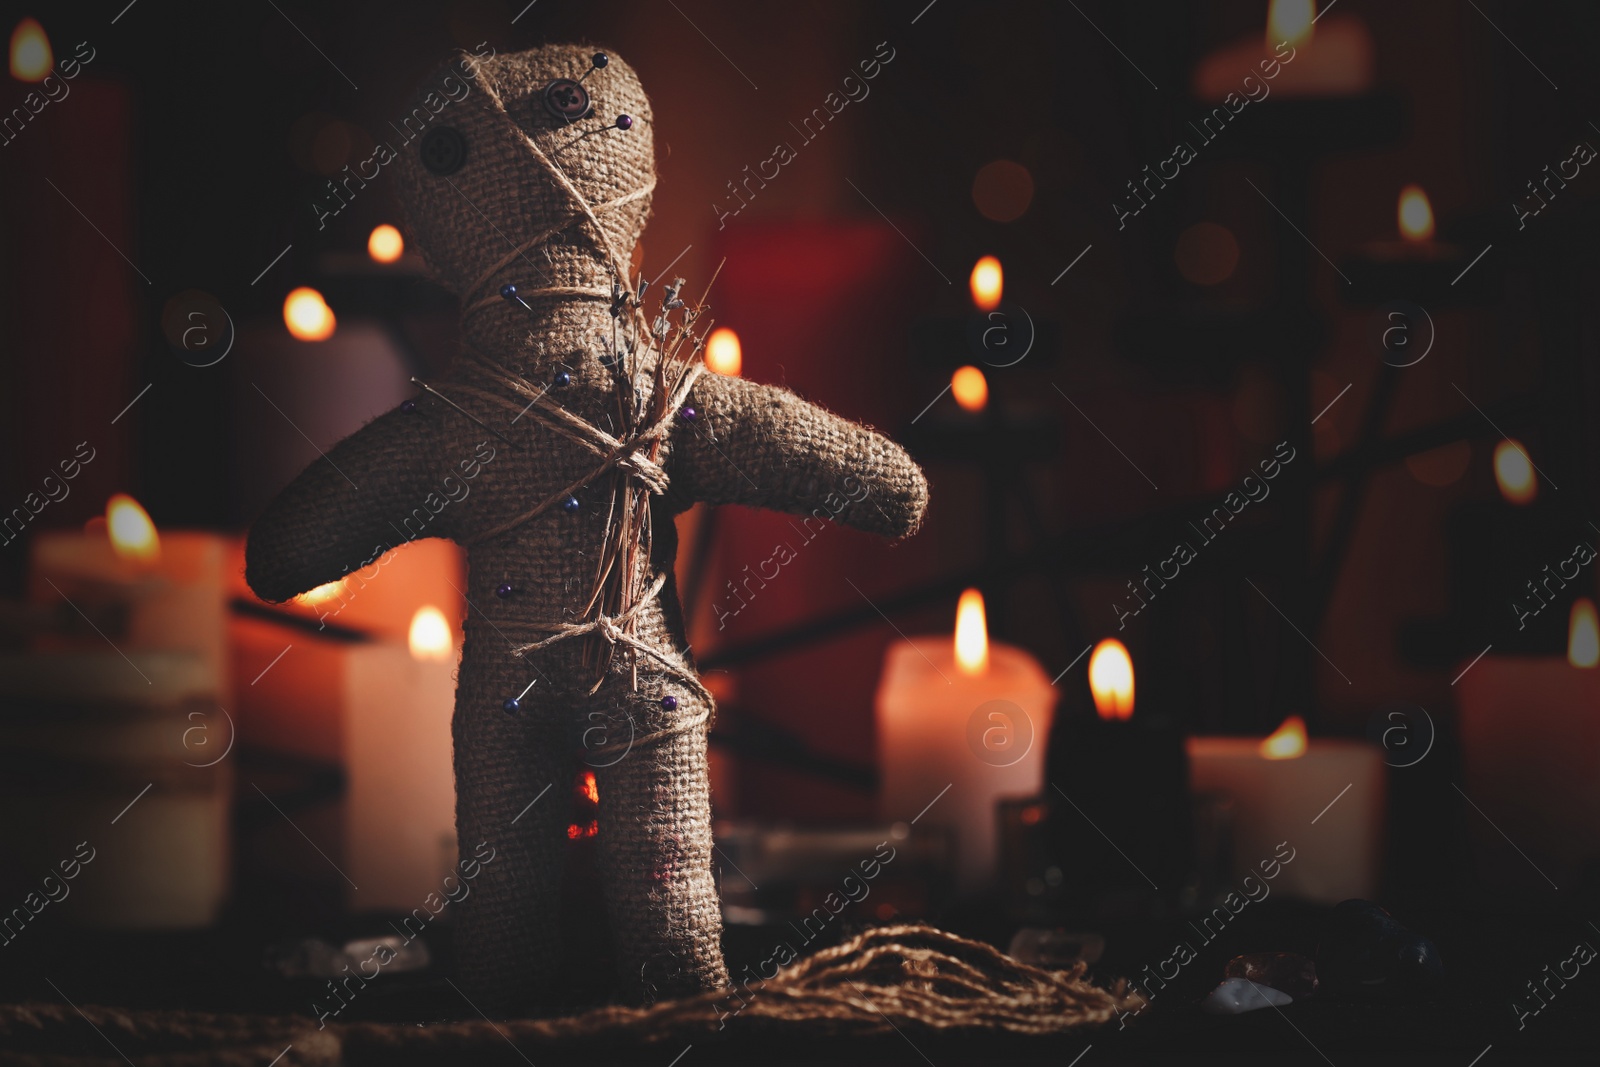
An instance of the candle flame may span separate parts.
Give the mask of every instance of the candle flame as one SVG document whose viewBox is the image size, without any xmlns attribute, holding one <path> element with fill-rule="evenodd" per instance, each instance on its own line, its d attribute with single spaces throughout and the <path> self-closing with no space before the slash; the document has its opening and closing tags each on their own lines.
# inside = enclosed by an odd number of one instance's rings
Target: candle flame
<svg viewBox="0 0 1600 1067">
<path fill-rule="evenodd" d="M 1130 656 L 1125 646 L 1118 639 L 1108 638 L 1097 643 L 1090 657 L 1088 671 L 1090 688 L 1099 717 L 1104 720 L 1126 720 L 1132 717 L 1134 705 L 1134 674 Z"/>
<path fill-rule="evenodd" d="M 1315 13 L 1313 0 L 1272 0 L 1269 9 L 1267 24 L 1267 45 L 1273 47 L 1284 42 L 1296 47 L 1302 47 L 1310 41 L 1314 30 Z"/>
<path fill-rule="evenodd" d="M 160 556 L 159 536 L 153 523 L 145 509 L 133 498 L 125 494 L 115 494 L 107 501 L 106 522 L 112 549 L 119 558 L 148 564 L 156 562 Z"/>
<path fill-rule="evenodd" d="M 25 82 L 42 82 L 53 67 L 54 61 L 50 43 L 40 23 L 32 17 L 25 17 L 17 24 L 11 36 L 10 47 L 10 72 L 15 79 Z"/>
<path fill-rule="evenodd" d="M 707 342 L 705 357 L 706 368 L 714 373 L 736 377 L 740 375 L 742 367 L 742 347 L 736 332 L 730 328 L 722 327 L 713 331 Z"/>
<path fill-rule="evenodd" d="M 961 595 L 958 605 L 955 633 L 955 656 L 957 665 L 964 674 L 977 676 L 987 672 L 989 654 L 984 601 L 978 589 L 968 589 Z"/>
<path fill-rule="evenodd" d="M 1397 212 L 1400 232 L 1406 241 L 1416 243 L 1428 241 L 1434 236 L 1435 228 L 1434 216 L 1429 199 L 1421 186 L 1413 184 L 1405 187 L 1400 194 L 1397 207 Z"/>
<path fill-rule="evenodd" d="M 1579 598 L 1572 606 L 1569 621 L 1568 661 L 1572 666 L 1580 668 L 1593 668 L 1600 664 L 1600 622 L 1597 618 L 1595 603 L 1588 598 Z"/>
<path fill-rule="evenodd" d="M 373 229 L 369 237 L 368 246 L 369 255 L 374 261 L 386 264 L 396 262 L 404 252 L 404 240 L 399 230 L 391 224 L 381 224 Z"/>
<path fill-rule="evenodd" d="M 299 287 L 290 292 L 284 301 L 283 312 L 285 323 L 292 336 L 303 341 L 322 341 L 333 335 L 336 325 L 336 318 L 319 291 L 309 287 Z"/>
<path fill-rule="evenodd" d="M 1531 460 L 1521 443 L 1508 437 L 1496 446 L 1493 456 L 1493 461 L 1497 485 L 1503 497 L 1510 503 L 1516 505 L 1527 505 L 1537 496 L 1537 482 Z"/>
<path fill-rule="evenodd" d="M 586 770 L 581 774 L 580 791 L 582 795 L 588 802 L 597 804 L 599 799 L 596 774 L 591 770 Z"/>
<path fill-rule="evenodd" d="M 413 658 L 420 661 L 439 661 L 448 659 L 453 651 L 454 641 L 451 628 L 443 613 L 436 607 L 429 605 L 418 609 L 414 615 L 410 625 L 408 637 L 409 648 Z"/>
<path fill-rule="evenodd" d="M 1003 274 L 1000 262 L 995 256 L 984 256 L 977 261 L 970 275 L 970 288 L 974 304 L 980 311 L 991 311 L 1000 304 L 1003 290 Z"/>
<path fill-rule="evenodd" d="M 988 388 L 986 378 L 978 367 L 968 365 L 957 369 L 952 376 L 951 387 L 954 398 L 960 407 L 969 412 L 978 412 L 986 407 L 988 399 Z"/>
<path fill-rule="evenodd" d="M 1298 716 L 1290 715 L 1276 731 L 1261 742 L 1259 748 L 1260 753 L 1264 758 L 1276 760 L 1298 758 L 1304 755 L 1307 748 L 1307 734 L 1304 721 Z"/>
<path fill-rule="evenodd" d="M 315 606 L 335 598 L 342 598 L 345 590 L 345 581 L 341 578 L 315 587 L 293 598 L 295 602 L 309 606 Z"/>
</svg>

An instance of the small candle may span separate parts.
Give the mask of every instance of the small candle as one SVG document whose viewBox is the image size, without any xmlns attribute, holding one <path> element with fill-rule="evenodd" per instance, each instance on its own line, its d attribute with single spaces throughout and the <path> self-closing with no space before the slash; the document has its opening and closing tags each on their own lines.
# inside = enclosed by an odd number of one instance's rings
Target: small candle
<svg viewBox="0 0 1600 1067">
<path fill-rule="evenodd" d="M 1283 841 L 1295 850 L 1295 860 L 1284 865 L 1273 891 L 1311 901 L 1332 904 L 1348 898 L 1374 896 L 1379 882 L 1386 772 L 1381 750 L 1365 741 L 1330 739 L 1307 740 L 1303 721 L 1293 716 L 1269 738 L 1193 737 L 1188 743 L 1193 789 L 1227 797 L 1233 805 L 1233 854 L 1235 879 L 1252 873 L 1259 862 L 1272 858 Z"/>
<path fill-rule="evenodd" d="M 896 642 L 888 648 L 876 700 L 879 761 L 882 774 L 879 809 L 886 820 L 946 828 L 954 834 L 957 852 L 957 886 L 967 892 L 983 889 L 993 881 L 997 859 L 999 799 L 1032 796 L 1041 792 L 1047 738 L 1055 704 L 1055 691 L 1041 666 L 1023 649 L 988 640 L 981 595 L 971 589 L 962 595 L 955 637 L 924 636 Z"/>
<path fill-rule="evenodd" d="M 1600 834 L 1600 669 L 1600 638 L 1593 601 L 1581 597 L 1570 610 L 1568 656 L 1486 656 L 1466 668 L 1457 683 L 1465 793 L 1470 805 L 1464 816 L 1471 825 L 1483 878 L 1506 890 L 1569 883 L 1592 861 Z"/>
<path fill-rule="evenodd" d="M 1350 15 L 1315 16 L 1312 0 L 1272 0 L 1265 37 L 1252 37 L 1233 43 L 1206 56 L 1196 69 L 1193 86 L 1196 97 L 1209 102 L 1225 101 L 1231 93 L 1238 99 L 1263 100 L 1269 95 L 1308 97 L 1353 96 L 1370 90 L 1375 82 L 1374 48 L 1370 33 L 1359 19 Z"/>
</svg>

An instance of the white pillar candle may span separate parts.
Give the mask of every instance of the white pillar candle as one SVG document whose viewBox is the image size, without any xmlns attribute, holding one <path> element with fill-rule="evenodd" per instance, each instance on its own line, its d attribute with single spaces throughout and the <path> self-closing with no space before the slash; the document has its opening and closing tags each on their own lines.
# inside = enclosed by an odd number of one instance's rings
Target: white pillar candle
<svg viewBox="0 0 1600 1067">
<path fill-rule="evenodd" d="M 232 784 L 230 723 L 215 703 L 212 672 L 202 656 L 181 652 L 118 652 L 108 649 L 0 655 L 0 691 L 8 746 L 14 754 L 25 754 L 24 768 L 0 793 L 0 848 L 17 869 L 48 872 L 84 841 L 95 858 L 75 881 L 61 911 L 66 921 L 90 927 L 121 930 L 202 928 L 216 922 L 227 891 Z"/>
<path fill-rule="evenodd" d="M 876 699 L 877 737 L 881 775 L 880 812 L 885 820 L 946 828 L 955 835 L 958 887 L 965 892 L 982 889 L 992 881 L 996 870 L 999 799 L 1036 796 L 1042 790 L 1046 746 L 1057 695 L 1044 671 L 1024 649 L 987 642 L 987 662 L 973 672 L 958 663 L 957 642 L 948 637 L 929 635 L 896 642 L 888 649 Z M 978 599 L 977 634 L 986 642 Z"/>
<path fill-rule="evenodd" d="M 127 612 L 126 624 L 119 632 L 106 634 L 123 652 L 184 651 L 199 654 L 206 666 L 209 687 L 220 702 L 227 703 L 229 658 L 227 644 L 226 566 L 231 554 L 227 537 L 202 531 L 166 531 L 159 533 L 158 546 L 148 559 L 127 558 L 116 553 L 106 529 L 86 531 L 40 531 L 32 541 L 29 595 L 37 603 L 58 603 L 64 597 L 80 609 L 121 605 Z"/>
<path fill-rule="evenodd" d="M 346 872 L 354 884 L 347 896 L 353 911 L 409 911 L 431 893 L 442 892 L 441 881 L 456 864 L 451 726 L 460 649 L 442 615 L 435 612 L 436 625 L 444 627 L 443 644 L 430 651 L 388 642 L 351 646 L 345 652 L 343 680 L 344 750 L 348 781 L 345 812 Z M 566 790 L 557 788 L 554 803 L 566 800 Z"/>
<path fill-rule="evenodd" d="M 1233 879 L 1255 872 L 1259 862 L 1273 858 L 1281 841 L 1295 849 L 1295 860 L 1284 865 L 1272 891 L 1307 900 L 1332 904 L 1352 897 L 1373 897 L 1379 885 L 1387 772 L 1380 748 L 1359 740 L 1311 739 L 1300 756 L 1267 758 L 1260 739 L 1227 737 L 1192 737 L 1188 743 L 1192 788 L 1198 793 L 1216 793 L 1231 800 L 1233 811 Z"/>
</svg>

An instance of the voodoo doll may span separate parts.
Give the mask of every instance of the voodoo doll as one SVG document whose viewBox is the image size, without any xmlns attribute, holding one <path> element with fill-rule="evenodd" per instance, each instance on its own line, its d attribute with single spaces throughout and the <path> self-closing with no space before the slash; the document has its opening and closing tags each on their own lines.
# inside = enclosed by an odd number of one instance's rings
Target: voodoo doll
<svg viewBox="0 0 1600 1067">
<path fill-rule="evenodd" d="M 554 986 L 560 941 L 559 888 L 570 813 L 563 802 L 578 770 L 591 767 L 598 783 L 598 848 L 605 906 L 626 1000 L 645 1000 L 727 987 L 714 873 L 706 739 L 714 703 L 695 673 L 672 575 L 677 540 L 673 517 L 697 502 L 758 506 L 831 519 L 893 538 L 916 531 L 928 501 L 925 477 L 898 445 L 780 389 L 707 372 L 699 355 L 708 318 L 681 280 L 630 278 L 630 256 L 648 217 L 655 180 L 651 108 L 635 73 L 617 57 L 572 46 L 548 46 L 514 54 L 457 58 L 419 87 L 392 163 L 413 246 L 462 304 L 462 349 L 448 374 L 338 444 L 282 491 L 250 530 L 246 579 L 263 599 L 280 602 L 367 565 L 389 547 L 416 536 L 447 537 L 467 547 L 467 607 L 453 727 L 457 835 L 464 860 L 484 842 L 495 849 L 457 915 L 462 989 L 482 1010 L 508 1013 L 545 1003 Z"/>
</svg>

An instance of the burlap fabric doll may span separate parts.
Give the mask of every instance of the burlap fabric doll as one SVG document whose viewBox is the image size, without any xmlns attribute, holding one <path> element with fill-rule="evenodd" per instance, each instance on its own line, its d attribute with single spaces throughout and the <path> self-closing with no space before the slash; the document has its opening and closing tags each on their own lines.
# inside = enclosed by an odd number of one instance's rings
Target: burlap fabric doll
<svg viewBox="0 0 1600 1067">
<path fill-rule="evenodd" d="M 559 940 L 558 894 L 574 772 L 586 763 L 597 772 L 601 874 L 626 999 L 650 999 L 727 986 L 713 873 L 706 734 L 714 706 L 694 671 L 671 573 L 677 542 L 672 517 L 696 502 L 745 504 L 825 517 L 894 538 L 916 530 L 928 494 L 922 473 L 895 443 L 775 388 L 702 372 L 694 306 L 676 285 L 645 287 L 628 278 L 628 258 L 646 222 L 655 180 L 650 105 L 634 72 L 613 55 L 600 67 L 589 49 L 551 45 L 518 54 L 456 58 L 420 87 L 393 162 L 414 245 L 463 304 L 463 351 L 448 375 L 336 446 L 279 495 L 250 531 L 246 578 L 261 598 L 278 602 L 351 572 L 371 576 L 380 552 L 414 536 L 447 537 L 468 546 L 467 618 L 453 725 L 458 835 L 464 862 L 495 849 L 459 910 L 460 977 L 465 994 L 482 1010 L 502 1014 L 538 1005 L 551 990 Z"/>
</svg>

